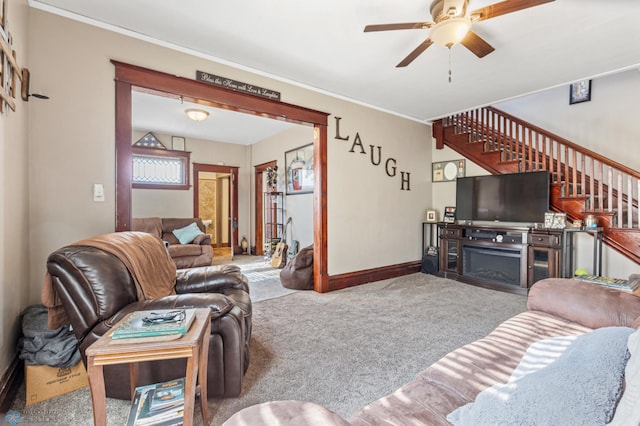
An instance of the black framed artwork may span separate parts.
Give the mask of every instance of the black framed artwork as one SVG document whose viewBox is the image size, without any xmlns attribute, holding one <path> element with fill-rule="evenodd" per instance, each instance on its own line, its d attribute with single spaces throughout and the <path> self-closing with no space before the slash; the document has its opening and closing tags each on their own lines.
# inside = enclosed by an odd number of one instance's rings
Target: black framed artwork
<svg viewBox="0 0 640 426">
<path fill-rule="evenodd" d="M 570 85 L 570 95 L 569 100 L 570 104 L 572 104 L 590 101 L 591 99 L 591 80 L 581 80 Z"/>
</svg>

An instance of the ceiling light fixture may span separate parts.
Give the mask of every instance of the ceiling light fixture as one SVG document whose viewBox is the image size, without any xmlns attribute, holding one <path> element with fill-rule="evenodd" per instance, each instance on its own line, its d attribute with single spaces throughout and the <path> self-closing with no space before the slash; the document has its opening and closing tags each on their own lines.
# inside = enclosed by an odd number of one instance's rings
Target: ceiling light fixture
<svg viewBox="0 0 640 426">
<path fill-rule="evenodd" d="M 187 109 L 185 111 L 188 117 L 192 120 L 197 121 L 201 121 L 205 120 L 208 116 L 209 112 L 206 111 L 201 109 Z"/>
<path fill-rule="evenodd" d="M 430 32 L 430 37 L 433 42 L 444 47 L 450 48 L 454 45 L 459 43 L 467 34 L 471 26 L 471 18 L 458 17 L 456 18 L 446 19 L 433 26 Z"/>
</svg>

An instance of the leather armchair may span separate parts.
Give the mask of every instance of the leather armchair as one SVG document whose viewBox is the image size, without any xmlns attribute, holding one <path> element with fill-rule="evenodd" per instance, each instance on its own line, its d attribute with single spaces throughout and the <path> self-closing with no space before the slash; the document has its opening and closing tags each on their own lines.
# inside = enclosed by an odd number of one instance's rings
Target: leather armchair
<svg viewBox="0 0 640 426">
<path fill-rule="evenodd" d="M 57 250 L 48 257 L 47 268 L 53 289 L 59 298 L 79 343 L 79 348 L 86 366 L 85 349 L 101 336 L 110 331 L 117 322 L 130 312 L 138 310 L 171 309 L 182 307 L 210 308 L 212 321 L 207 378 L 209 397 L 231 397 L 240 395 L 243 378 L 249 363 L 249 341 L 251 333 L 251 315 L 252 309 L 247 279 L 236 265 L 209 266 L 176 270 L 175 294 L 149 300 L 138 300 L 134 279 L 124 263 L 115 255 L 100 248 L 81 245 L 70 245 Z M 148 384 L 174 379 L 183 375 L 186 367 L 185 359 L 178 359 L 139 363 L 139 384 Z M 122 399 L 130 399 L 129 368 L 127 364 L 104 366 L 104 373 L 107 396 Z M 158 244 L 162 245 L 161 240 L 153 238 Z"/>
</svg>

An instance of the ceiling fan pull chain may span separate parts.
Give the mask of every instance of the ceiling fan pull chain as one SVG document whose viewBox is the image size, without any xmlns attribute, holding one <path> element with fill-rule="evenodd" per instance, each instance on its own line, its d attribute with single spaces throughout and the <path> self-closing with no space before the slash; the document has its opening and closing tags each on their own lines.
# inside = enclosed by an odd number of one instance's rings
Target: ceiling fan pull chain
<svg viewBox="0 0 640 426">
<path fill-rule="evenodd" d="M 449 83 L 451 83 L 452 79 L 451 62 L 451 47 L 449 46 L 449 62 L 448 79 Z"/>
</svg>

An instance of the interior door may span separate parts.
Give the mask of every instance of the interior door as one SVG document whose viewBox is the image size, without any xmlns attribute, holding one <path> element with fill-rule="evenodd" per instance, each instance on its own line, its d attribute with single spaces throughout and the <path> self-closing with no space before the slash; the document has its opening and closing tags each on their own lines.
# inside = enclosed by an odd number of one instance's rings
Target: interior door
<svg viewBox="0 0 640 426">
<path fill-rule="evenodd" d="M 207 233 L 211 234 L 214 251 L 214 257 L 224 255 L 226 259 L 232 260 L 234 255 L 239 253 L 238 238 L 238 221 L 237 217 L 238 205 L 238 167 L 193 163 L 194 175 L 194 192 L 193 190 L 195 216 L 207 221 Z"/>
</svg>

